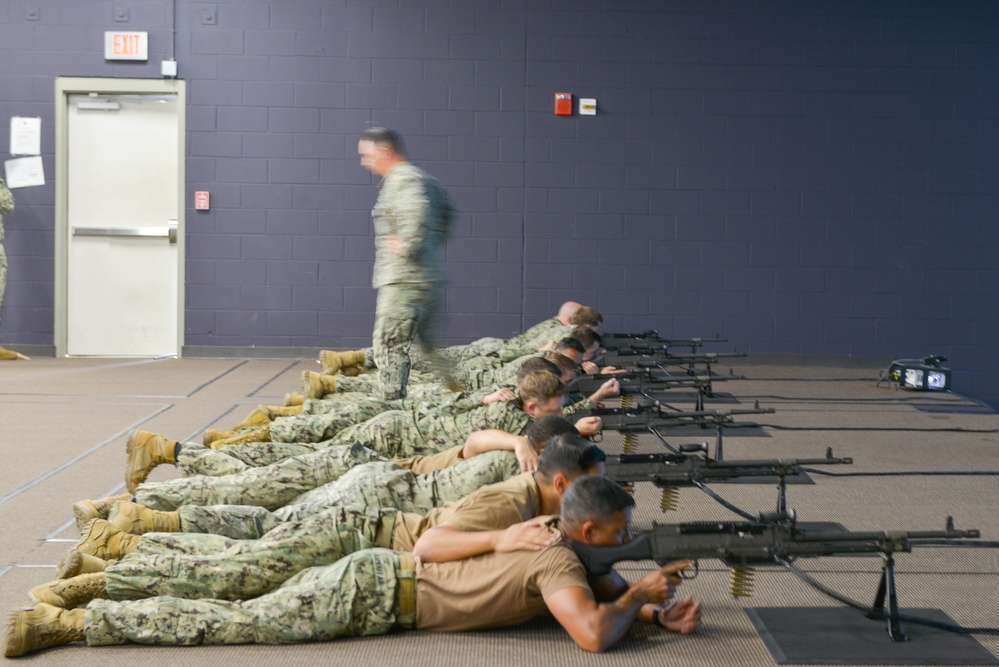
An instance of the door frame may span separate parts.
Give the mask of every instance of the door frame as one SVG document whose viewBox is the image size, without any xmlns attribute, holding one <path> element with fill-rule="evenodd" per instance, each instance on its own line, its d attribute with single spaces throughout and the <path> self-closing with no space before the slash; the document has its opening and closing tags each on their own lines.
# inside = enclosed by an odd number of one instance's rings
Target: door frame
<svg viewBox="0 0 999 667">
<path fill-rule="evenodd" d="M 69 77 L 56 77 L 55 82 L 55 211 L 54 268 L 55 272 L 54 295 L 54 339 L 56 356 L 66 356 L 68 343 L 68 245 L 68 96 L 95 93 L 107 95 L 118 94 L 148 94 L 152 95 L 175 94 L 178 100 L 178 144 L 177 261 L 177 345 L 176 354 L 179 358 L 184 344 L 185 266 L 185 157 L 186 81 L 178 79 L 144 79 Z"/>
</svg>

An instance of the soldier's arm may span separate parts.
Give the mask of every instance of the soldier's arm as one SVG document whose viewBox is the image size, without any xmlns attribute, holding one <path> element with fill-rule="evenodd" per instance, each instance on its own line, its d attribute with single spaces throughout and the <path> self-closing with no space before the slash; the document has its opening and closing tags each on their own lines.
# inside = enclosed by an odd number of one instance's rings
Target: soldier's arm
<svg viewBox="0 0 999 667">
<path fill-rule="evenodd" d="M 486 429 L 473 432 L 466 440 L 462 452 L 463 458 L 467 459 L 484 452 L 500 450 L 513 452 L 516 456 L 523 472 L 532 472 L 537 469 L 538 453 L 526 437 L 511 434 L 504 431 L 493 429 Z"/>
</svg>

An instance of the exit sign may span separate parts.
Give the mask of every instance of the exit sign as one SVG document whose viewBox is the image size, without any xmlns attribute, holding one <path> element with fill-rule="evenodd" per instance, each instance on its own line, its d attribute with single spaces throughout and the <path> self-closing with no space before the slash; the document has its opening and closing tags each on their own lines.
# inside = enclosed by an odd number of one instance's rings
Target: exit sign
<svg viewBox="0 0 999 667">
<path fill-rule="evenodd" d="M 144 61 L 148 60 L 148 32 L 117 32 L 109 31 L 104 33 L 104 56 L 106 60 L 135 60 Z"/>
</svg>

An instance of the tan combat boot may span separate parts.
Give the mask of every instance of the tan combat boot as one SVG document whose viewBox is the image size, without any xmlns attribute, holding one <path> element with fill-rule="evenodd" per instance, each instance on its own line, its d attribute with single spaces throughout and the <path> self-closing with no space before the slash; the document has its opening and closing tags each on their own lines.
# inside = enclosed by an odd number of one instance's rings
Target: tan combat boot
<svg viewBox="0 0 999 667">
<path fill-rule="evenodd" d="M 158 465 L 166 463 L 176 464 L 175 451 L 178 442 L 151 432 L 135 430 L 128 434 L 126 445 L 127 460 L 125 477 L 126 487 L 130 493 L 134 494 L 137 486 L 145 480 L 150 472 Z"/>
<path fill-rule="evenodd" d="M 102 572 L 109 566 L 117 562 L 117 560 L 105 560 L 87 553 L 80 552 L 75 549 L 71 549 L 62 556 L 57 566 L 56 578 L 61 579 L 68 579 L 81 574 L 98 572 Z"/>
<path fill-rule="evenodd" d="M 326 375 L 307 370 L 302 373 L 301 385 L 302 391 L 306 398 L 318 399 L 336 391 L 336 385 L 335 376 L 331 375 Z"/>
<path fill-rule="evenodd" d="M 292 416 L 302 413 L 302 405 L 284 406 L 272 406 L 260 405 L 245 419 L 234 427 L 232 431 L 260 426 L 268 424 L 278 417 L 285 416 Z"/>
<path fill-rule="evenodd" d="M 345 369 L 356 367 L 363 367 L 365 359 L 365 352 L 362 348 L 361 350 L 352 350 L 341 352 L 329 350 L 322 350 L 319 355 L 319 360 L 323 373 L 331 375 L 343 372 L 345 373 Z"/>
<path fill-rule="evenodd" d="M 141 535 L 147 532 L 181 532 L 179 514 L 174 511 L 158 511 L 147 508 L 137 503 L 128 501 L 118 502 L 113 508 L 107 521 L 118 530 L 135 535 Z"/>
<path fill-rule="evenodd" d="M 72 508 L 76 519 L 77 525 L 80 530 L 90 521 L 97 518 L 102 518 L 107 519 L 110 511 L 112 507 L 116 502 L 124 500 L 129 500 L 133 497 L 131 493 L 125 493 L 120 495 L 94 500 L 85 499 L 73 504 Z"/>
<path fill-rule="evenodd" d="M 81 539 L 75 547 L 77 551 L 95 556 L 104 560 L 121 558 L 135 549 L 141 540 L 141 536 L 122 532 L 104 519 L 96 519 L 87 524 L 81 534 Z"/>
<path fill-rule="evenodd" d="M 270 437 L 269 425 L 264 425 L 253 429 L 244 430 L 229 437 L 212 441 L 208 446 L 214 449 L 218 449 L 227 445 L 236 445 L 259 442 L 270 442 Z"/>
<path fill-rule="evenodd" d="M 82 574 L 66 579 L 59 579 L 31 588 L 30 595 L 35 601 L 66 609 L 71 609 L 84 605 L 97 598 L 109 599 L 105 588 L 106 584 L 106 576 L 104 572 Z"/>
<path fill-rule="evenodd" d="M 284 402 L 285 406 L 302 406 L 304 403 L 305 397 L 303 394 L 296 392 L 292 392 L 285 395 Z"/>
<path fill-rule="evenodd" d="M 86 609 L 68 610 L 41 603 L 30 609 L 24 609 L 13 612 L 10 617 L 5 642 L 4 655 L 8 658 L 19 657 L 29 652 L 53 646 L 85 641 L 84 617 Z"/>
<path fill-rule="evenodd" d="M 207 429 L 203 436 L 203 443 L 205 447 L 210 447 L 214 441 L 235 436 L 237 431 L 227 431 L 215 429 Z"/>
<path fill-rule="evenodd" d="M 1 347 L 0 348 L 0 360 L 30 360 L 30 357 L 14 351 Z"/>
</svg>

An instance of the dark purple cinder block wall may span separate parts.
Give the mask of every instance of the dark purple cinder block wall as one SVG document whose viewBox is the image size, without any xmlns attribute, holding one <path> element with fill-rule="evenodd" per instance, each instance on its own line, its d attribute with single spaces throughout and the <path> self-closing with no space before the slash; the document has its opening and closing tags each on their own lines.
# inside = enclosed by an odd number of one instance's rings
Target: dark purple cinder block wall
<svg viewBox="0 0 999 667">
<path fill-rule="evenodd" d="M 53 79 L 59 75 L 157 78 L 175 27 L 180 76 L 188 81 L 186 346 L 358 347 L 369 343 L 375 295 L 368 282 L 373 254 L 369 214 L 377 182 L 357 165 L 356 136 L 369 124 L 393 126 L 406 136 L 410 158 L 443 180 L 462 213 L 447 253 L 446 342 L 509 335 L 551 314 L 567 298 L 598 306 L 610 331 L 655 328 L 669 336 L 727 336 L 742 352 L 905 357 L 948 355 L 957 391 L 999 404 L 999 48 L 999 2 L 907 0 L 407 0 L 43 2 L 12 0 L 0 9 L 0 138 L 14 115 L 42 116 L 48 186 L 17 191 L 18 208 L 6 221 L 10 276 L 3 312 L 3 343 L 50 345 L 53 339 Z M 150 62 L 114 65 L 102 60 L 102 33 L 113 28 L 149 31 Z M 555 117 L 552 95 L 563 91 L 598 101 L 597 116 Z M 211 191 L 212 211 L 193 211 L 193 191 Z"/>
</svg>

